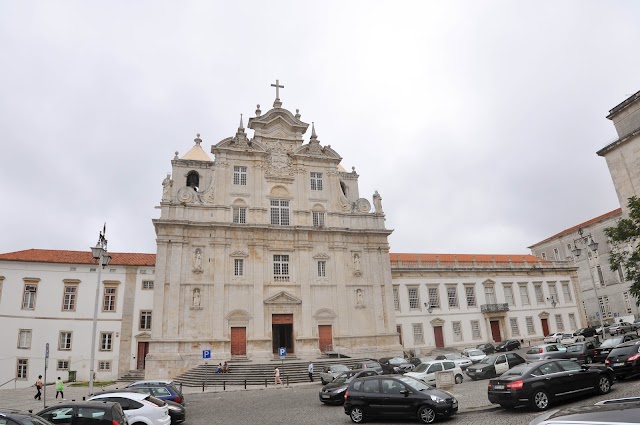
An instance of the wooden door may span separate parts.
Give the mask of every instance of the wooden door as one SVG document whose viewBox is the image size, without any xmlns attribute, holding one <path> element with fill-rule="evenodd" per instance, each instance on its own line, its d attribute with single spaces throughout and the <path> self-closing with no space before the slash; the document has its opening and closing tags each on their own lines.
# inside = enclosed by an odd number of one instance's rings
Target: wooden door
<svg viewBox="0 0 640 425">
<path fill-rule="evenodd" d="M 231 355 L 246 355 L 246 327 L 231 327 Z"/>
<path fill-rule="evenodd" d="M 435 343 L 436 347 L 440 348 L 444 347 L 444 342 L 442 326 L 435 326 L 433 327 L 434 331 Z"/>
<path fill-rule="evenodd" d="M 492 336 L 494 342 L 500 342 L 502 341 L 501 337 L 499 321 L 490 321 Z"/>
<path fill-rule="evenodd" d="M 145 367 L 145 358 L 149 351 L 149 342 L 138 342 L 137 364 L 137 369 L 144 369 Z"/>
<path fill-rule="evenodd" d="M 542 318 L 541 321 L 542 326 L 543 336 L 548 336 L 549 334 L 548 319 L 544 318 Z"/>
<path fill-rule="evenodd" d="M 321 352 L 333 351 L 332 344 L 332 325 L 318 325 L 319 341 L 319 347 Z"/>
</svg>

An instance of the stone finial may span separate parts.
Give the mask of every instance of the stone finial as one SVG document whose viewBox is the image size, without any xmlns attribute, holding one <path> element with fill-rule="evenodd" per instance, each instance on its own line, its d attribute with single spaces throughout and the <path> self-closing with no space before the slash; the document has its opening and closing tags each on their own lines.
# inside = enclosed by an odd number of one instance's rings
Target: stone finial
<svg viewBox="0 0 640 425">
<path fill-rule="evenodd" d="M 352 173 L 356 173 L 355 166 L 352 166 Z"/>
<path fill-rule="evenodd" d="M 316 140 L 317 138 L 317 134 L 316 134 L 314 122 L 312 122 L 312 133 L 310 138 L 312 139 L 310 140 Z"/>
<path fill-rule="evenodd" d="M 258 118 L 261 114 L 260 104 L 258 104 L 256 105 L 256 109 L 255 113 Z"/>
<path fill-rule="evenodd" d="M 296 117 L 296 119 L 300 119 L 301 118 L 301 114 L 299 113 L 299 109 L 296 109 L 295 119 Z"/>
<path fill-rule="evenodd" d="M 243 122 L 243 114 L 240 114 L 240 118 L 239 129 L 244 129 Z"/>
<path fill-rule="evenodd" d="M 197 136 L 194 140 L 195 144 L 199 146 L 202 141 L 202 139 L 200 137 L 200 133 L 197 133 L 196 137 Z"/>
<path fill-rule="evenodd" d="M 180 152 L 176 151 L 175 152 L 174 160 L 178 160 L 179 158 L 179 153 Z"/>
</svg>

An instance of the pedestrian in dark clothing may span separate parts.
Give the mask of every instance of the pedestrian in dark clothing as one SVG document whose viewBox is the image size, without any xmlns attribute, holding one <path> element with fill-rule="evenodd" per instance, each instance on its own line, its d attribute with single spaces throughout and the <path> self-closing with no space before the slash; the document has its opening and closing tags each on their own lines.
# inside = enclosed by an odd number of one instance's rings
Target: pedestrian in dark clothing
<svg viewBox="0 0 640 425">
<path fill-rule="evenodd" d="M 35 394 L 34 399 L 41 400 L 41 390 L 43 387 L 42 375 L 39 375 L 37 380 L 35 384 L 37 391 L 36 396 Z"/>
</svg>

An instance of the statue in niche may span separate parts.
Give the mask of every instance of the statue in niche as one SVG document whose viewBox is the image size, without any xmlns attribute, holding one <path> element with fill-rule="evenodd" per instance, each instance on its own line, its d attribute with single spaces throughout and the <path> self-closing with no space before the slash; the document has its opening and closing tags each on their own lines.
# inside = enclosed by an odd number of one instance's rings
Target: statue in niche
<svg viewBox="0 0 640 425">
<path fill-rule="evenodd" d="M 199 247 L 195 252 L 194 259 L 194 267 L 193 271 L 196 273 L 202 273 L 203 267 L 203 258 L 202 251 Z"/>
<path fill-rule="evenodd" d="M 380 195 L 377 190 L 376 190 L 373 196 L 373 204 L 374 202 L 375 213 L 379 214 L 383 214 L 382 203 L 382 199 Z"/>
<path fill-rule="evenodd" d="M 361 268 L 360 256 L 358 253 L 354 253 L 353 257 L 354 269 L 354 274 L 358 276 L 362 275 Z"/>
<path fill-rule="evenodd" d="M 356 308 L 365 308 L 364 301 L 363 289 L 357 289 L 356 292 Z"/>
<path fill-rule="evenodd" d="M 201 304 L 201 299 L 200 290 L 199 288 L 195 288 L 193 291 L 193 302 L 192 307 L 195 308 L 200 308 Z"/>
<path fill-rule="evenodd" d="M 169 201 L 171 198 L 171 191 L 173 183 L 169 173 L 168 173 L 162 183 L 163 189 L 162 201 Z"/>
</svg>

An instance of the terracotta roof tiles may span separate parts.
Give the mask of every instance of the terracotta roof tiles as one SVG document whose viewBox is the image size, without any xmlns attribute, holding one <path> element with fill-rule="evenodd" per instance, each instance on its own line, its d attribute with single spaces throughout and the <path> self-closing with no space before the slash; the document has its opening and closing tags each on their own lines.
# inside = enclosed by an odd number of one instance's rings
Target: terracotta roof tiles
<svg viewBox="0 0 640 425">
<path fill-rule="evenodd" d="M 49 250 L 37 249 L 29 249 L 27 250 L 19 251 L 0 254 L 0 260 L 15 261 L 53 263 L 76 264 L 98 264 L 93 258 L 91 252 L 87 251 Z M 126 253 L 108 252 L 112 258 L 109 265 L 131 266 L 155 266 L 155 254 L 133 253 Z"/>
</svg>

